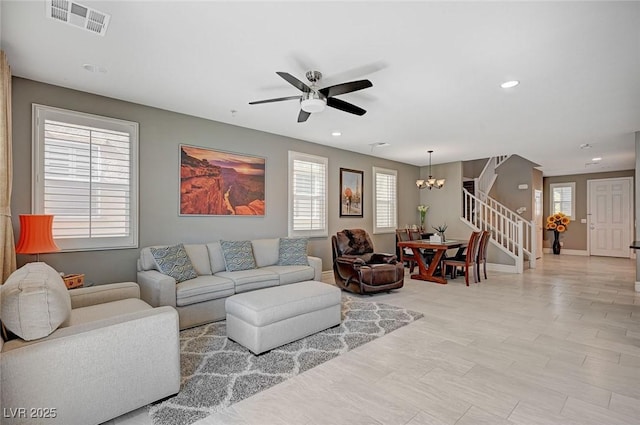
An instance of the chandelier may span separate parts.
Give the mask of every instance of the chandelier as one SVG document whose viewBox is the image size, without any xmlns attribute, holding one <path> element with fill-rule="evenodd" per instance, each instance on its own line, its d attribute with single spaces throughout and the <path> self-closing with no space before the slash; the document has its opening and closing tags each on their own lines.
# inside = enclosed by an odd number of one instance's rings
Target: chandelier
<svg viewBox="0 0 640 425">
<path fill-rule="evenodd" d="M 429 149 L 429 175 L 428 179 L 424 180 L 425 179 L 420 179 L 416 180 L 416 186 L 420 189 L 428 188 L 430 191 L 433 187 L 439 189 L 443 187 L 446 179 L 439 179 L 433 178 L 432 174 L 431 157 L 433 151 Z"/>
</svg>

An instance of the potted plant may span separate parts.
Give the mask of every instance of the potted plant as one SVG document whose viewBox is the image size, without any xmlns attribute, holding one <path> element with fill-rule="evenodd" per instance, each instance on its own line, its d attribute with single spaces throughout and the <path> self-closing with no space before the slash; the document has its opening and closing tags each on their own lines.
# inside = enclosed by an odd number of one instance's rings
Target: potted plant
<svg viewBox="0 0 640 425">
<path fill-rule="evenodd" d="M 444 224 L 445 225 L 432 226 L 432 227 L 441 237 L 442 242 L 445 242 L 445 232 L 448 227 L 448 225 Z"/>
</svg>

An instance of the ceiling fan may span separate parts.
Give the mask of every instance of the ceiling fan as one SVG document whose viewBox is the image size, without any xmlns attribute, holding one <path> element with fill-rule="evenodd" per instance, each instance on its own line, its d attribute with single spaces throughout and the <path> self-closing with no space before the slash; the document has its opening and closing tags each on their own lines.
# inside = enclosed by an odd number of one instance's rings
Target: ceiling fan
<svg viewBox="0 0 640 425">
<path fill-rule="evenodd" d="M 275 102 L 298 99 L 300 101 L 301 109 L 298 116 L 298 122 L 305 122 L 309 117 L 313 113 L 321 112 L 327 106 L 346 112 L 360 116 L 366 114 L 365 110 L 355 105 L 334 97 L 340 95 L 371 87 L 373 86 L 370 80 L 361 80 L 343 83 L 323 88 L 316 87 L 323 75 L 318 71 L 308 71 L 305 76 L 311 84 L 307 85 L 289 73 L 283 72 L 275 72 L 281 77 L 302 92 L 301 95 L 255 101 L 248 103 L 251 105 Z"/>
</svg>

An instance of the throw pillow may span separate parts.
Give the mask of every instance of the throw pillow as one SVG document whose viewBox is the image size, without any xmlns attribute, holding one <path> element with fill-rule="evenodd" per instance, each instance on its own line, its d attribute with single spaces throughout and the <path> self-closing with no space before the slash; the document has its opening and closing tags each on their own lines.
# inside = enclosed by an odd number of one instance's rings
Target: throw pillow
<svg viewBox="0 0 640 425">
<path fill-rule="evenodd" d="M 306 238 L 281 238 L 279 245 L 279 256 L 278 265 L 308 265 L 307 253 L 308 239 Z"/>
<path fill-rule="evenodd" d="M 175 279 L 177 283 L 192 279 L 198 276 L 189 257 L 184 248 L 183 243 L 171 246 L 163 247 L 151 247 L 150 250 L 161 272 Z"/>
<path fill-rule="evenodd" d="M 220 241 L 227 272 L 255 269 L 256 265 L 255 259 L 253 255 L 253 251 L 251 241 L 248 240 L 244 241 L 224 241 Z"/>
<path fill-rule="evenodd" d="M 71 303 L 70 296 L 61 276 L 52 267 L 42 262 L 34 262 L 25 265 L 11 274 L 4 285 L 0 286 L 1 296 L 0 316 L 5 327 L 19 337 L 27 341 L 38 339 L 48 336 L 69 318 L 71 314 Z"/>
</svg>

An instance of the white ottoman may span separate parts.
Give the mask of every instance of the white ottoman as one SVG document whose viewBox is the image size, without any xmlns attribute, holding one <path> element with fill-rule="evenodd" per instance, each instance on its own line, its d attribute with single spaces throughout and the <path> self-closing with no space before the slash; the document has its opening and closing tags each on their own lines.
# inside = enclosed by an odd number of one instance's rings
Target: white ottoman
<svg viewBox="0 0 640 425">
<path fill-rule="evenodd" d="M 332 285 L 316 281 L 302 282 L 252 291 L 234 295 L 225 300 L 227 336 L 257 354 L 262 353 L 341 323 L 341 290 Z"/>
</svg>

